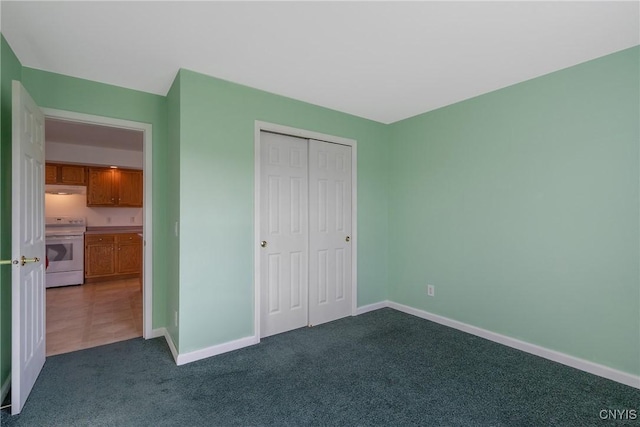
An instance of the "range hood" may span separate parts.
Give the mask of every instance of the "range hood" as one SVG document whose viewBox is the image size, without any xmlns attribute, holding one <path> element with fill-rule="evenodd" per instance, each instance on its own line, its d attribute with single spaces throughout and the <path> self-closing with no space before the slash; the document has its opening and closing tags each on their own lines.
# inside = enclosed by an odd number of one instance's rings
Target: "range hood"
<svg viewBox="0 0 640 427">
<path fill-rule="evenodd" d="M 45 186 L 45 193 L 50 194 L 66 195 L 75 194 L 79 194 L 83 195 L 86 194 L 86 186 L 76 185 L 56 185 L 50 184 Z"/>
</svg>

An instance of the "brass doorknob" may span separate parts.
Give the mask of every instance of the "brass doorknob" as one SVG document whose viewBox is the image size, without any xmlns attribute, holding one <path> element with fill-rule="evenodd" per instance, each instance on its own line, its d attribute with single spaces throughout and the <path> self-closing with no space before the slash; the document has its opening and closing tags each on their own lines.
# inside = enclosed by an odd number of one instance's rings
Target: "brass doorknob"
<svg viewBox="0 0 640 427">
<path fill-rule="evenodd" d="M 41 260 L 37 257 L 31 258 L 27 258 L 24 256 L 22 256 L 21 259 L 21 266 L 23 266 L 27 263 L 37 263 Z"/>
<path fill-rule="evenodd" d="M 267 241 L 261 241 L 260 246 L 263 248 L 267 247 Z"/>
<path fill-rule="evenodd" d="M 350 236 L 346 236 L 345 241 L 348 242 L 350 241 Z"/>
</svg>

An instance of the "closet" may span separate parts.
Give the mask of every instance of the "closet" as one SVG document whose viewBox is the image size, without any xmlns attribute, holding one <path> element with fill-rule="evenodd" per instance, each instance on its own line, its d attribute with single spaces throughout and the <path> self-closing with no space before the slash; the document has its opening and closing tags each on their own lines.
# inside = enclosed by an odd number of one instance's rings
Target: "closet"
<svg viewBox="0 0 640 427">
<path fill-rule="evenodd" d="M 352 225 L 351 146 L 272 133 L 262 131 L 260 137 L 260 336 L 265 337 L 301 327 L 329 322 L 350 315 L 352 306 L 352 266 L 351 229 Z"/>
</svg>

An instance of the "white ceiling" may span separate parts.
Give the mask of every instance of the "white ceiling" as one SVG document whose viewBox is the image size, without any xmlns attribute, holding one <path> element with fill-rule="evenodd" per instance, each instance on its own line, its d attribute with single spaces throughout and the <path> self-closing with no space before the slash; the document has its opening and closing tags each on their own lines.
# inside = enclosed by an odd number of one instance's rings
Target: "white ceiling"
<svg viewBox="0 0 640 427">
<path fill-rule="evenodd" d="M 617 2 L 156 2 L 2 2 L 2 32 L 25 66 L 165 95 L 180 67 L 385 123 L 389 123 L 640 44 L 639 2 Z"/>
<path fill-rule="evenodd" d="M 139 131 L 82 123 L 47 118 L 45 121 L 45 141 L 48 143 L 53 142 L 115 149 L 131 151 L 143 152 L 143 133 Z"/>
</svg>

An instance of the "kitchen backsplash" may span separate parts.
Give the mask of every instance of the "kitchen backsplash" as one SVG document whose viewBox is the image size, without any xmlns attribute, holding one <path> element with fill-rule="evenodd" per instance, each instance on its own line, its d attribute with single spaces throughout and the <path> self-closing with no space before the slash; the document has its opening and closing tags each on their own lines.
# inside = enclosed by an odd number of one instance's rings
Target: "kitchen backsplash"
<svg viewBox="0 0 640 427">
<path fill-rule="evenodd" d="M 121 208 L 99 207 L 86 207 L 86 195 L 76 194 L 65 195 L 49 194 L 45 194 L 45 216 L 49 217 L 54 216 L 66 216 L 85 217 L 87 221 L 87 226 L 130 226 L 143 224 L 143 208 Z"/>
</svg>

